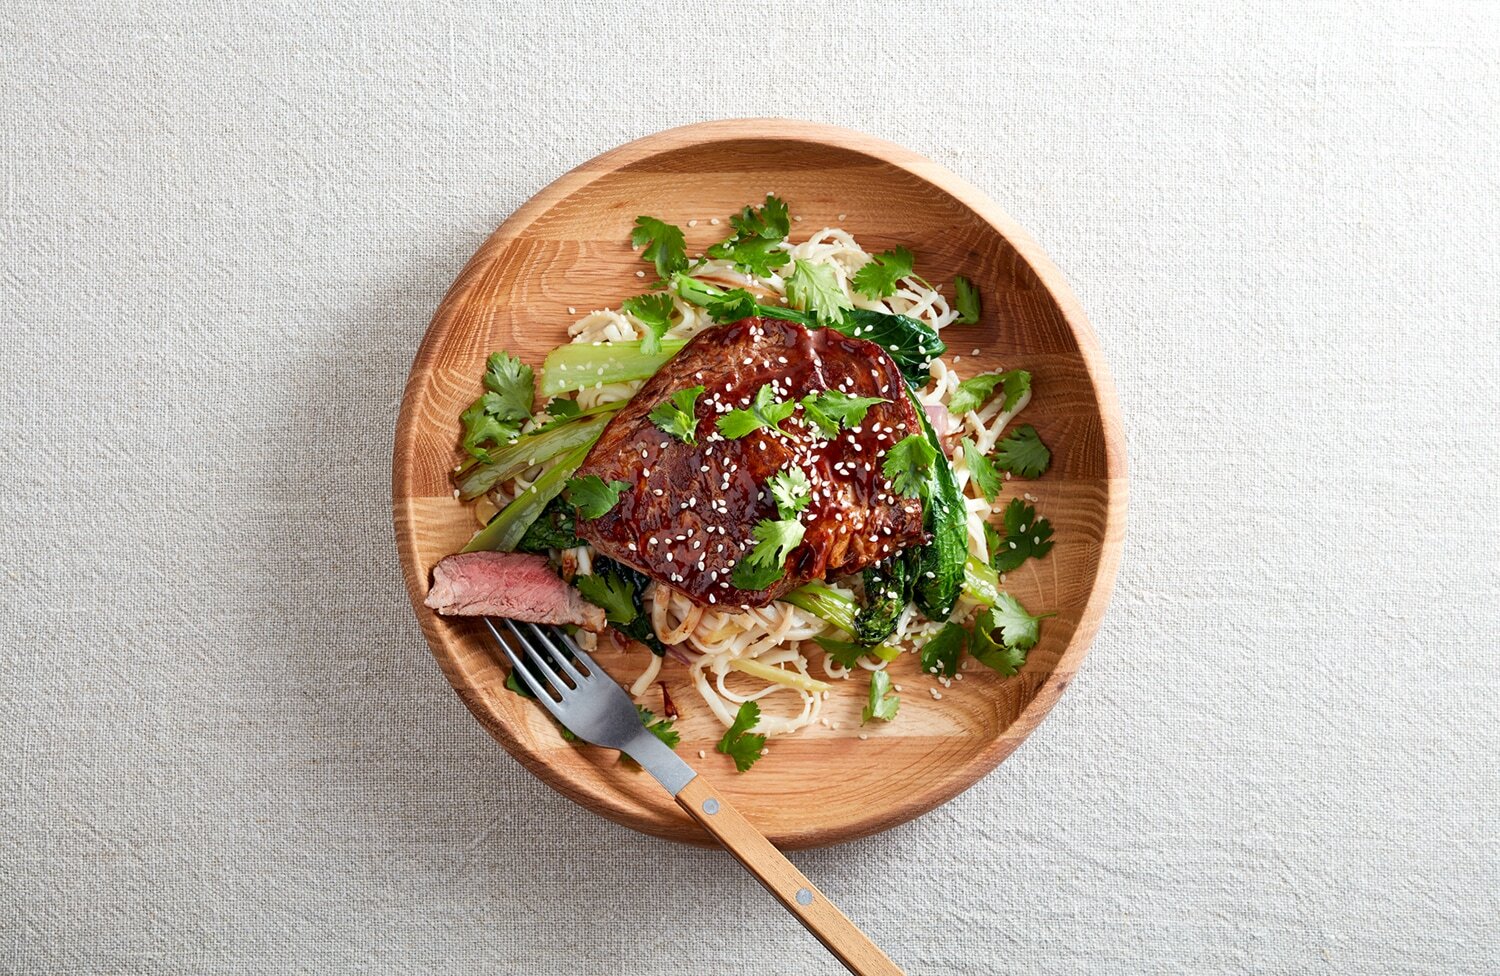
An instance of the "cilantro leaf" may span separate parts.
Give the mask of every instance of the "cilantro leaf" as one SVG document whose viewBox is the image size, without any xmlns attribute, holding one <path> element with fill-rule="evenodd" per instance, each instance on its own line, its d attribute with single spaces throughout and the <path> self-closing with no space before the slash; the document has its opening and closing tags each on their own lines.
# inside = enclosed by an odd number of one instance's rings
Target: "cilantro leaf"
<svg viewBox="0 0 1500 976">
<path fill-rule="evenodd" d="M 718 432 L 726 438 L 735 439 L 741 438 L 763 426 L 761 421 L 752 410 L 736 409 L 718 418 L 716 424 Z"/>
<path fill-rule="evenodd" d="M 815 402 L 817 410 L 826 417 L 836 421 L 845 429 L 863 423 L 869 408 L 877 404 L 891 402 L 887 399 L 880 397 L 861 397 L 851 396 L 838 390 L 829 389 L 815 395 Z"/>
<path fill-rule="evenodd" d="M 976 287 L 965 277 L 957 274 L 954 279 L 955 293 L 955 306 L 959 314 L 958 322 L 962 324 L 976 324 L 980 318 L 980 296 Z"/>
<path fill-rule="evenodd" d="M 460 421 L 464 428 L 461 445 L 465 452 L 480 462 L 487 464 L 492 460 L 489 449 L 515 439 L 519 432 L 519 424 L 506 421 L 487 412 L 482 396 L 460 415 Z"/>
<path fill-rule="evenodd" d="M 660 351 L 662 339 L 671 326 L 670 317 L 674 307 L 671 296 L 665 293 L 653 293 L 633 297 L 621 303 L 621 310 L 639 321 L 646 328 L 641 340 L 640 351 L 644 354 L 654 354 Z"/>
<path fill-rule="evenodd" d="M 737 269 L 745 273 L 762 277 L 770 275 L 774 270 L 787 264 L 791 259 L 787 251 L 780 247 L 781 242 L 758 237 L 746 239 L 734 238 L 712 246 L 706 252 L 709 258 L 731 261 Z"/>
<path fill-rule="evenodd" d="M 896 491 L 909 497 L 922 497 L 926 489 L 929 475 L 937 455 L 936 450 L 922 433 L 909 436 L 891 446 L 885 454 L 882 470 L 885 477 L 891 480 Z"/>
<path fill-rule="evenodd" d="M 891 679 L 884 669 L 871 673 L 868 700 L 862 712 L 861 725 L 865 724 L 874 719 L 891 722 L 896 716 L 900 705 L 899 696 L 891 692 Z"/>
<path fill-rule="evenodd" d="M 661 402 L 648 413 L 648 418 L 662 431 L 690 445 L 696 445 L 696 434 L 697 422 L 695 412 L 696 400 L 706 390 L 702 384 L 694 387 L 678 391 L 667 400 Z"/>
<path fill-rule="evenodd" d="M 846 669 L 856 667 L 860 658 L 867 654 L 872 653 L 873 649 L 857 642 L 840 640 L 823 636 L 816 636 L 812 639 L 825 653 L 837 663 Z"/>
<path fill-rule="evenodd" d="M 805 509 L 810 501 L 811 487 L 809 480 L 801 468 L 793 466 L 776 473 L 768 480 L 767 484 L 781 519 L 790 519 Z"/>
<path fill-rule="evenodd" d="M 633 568 L 597 554 L 593 561 L 593 576 L 602 577 L 600 581 L 587 584 L 601 599 L 596 599 L 579 586 L 580 591 L 591 601 L 605 607 L 606 616 L 619 632 L 645 645 L 657 656 L 664 656 L 667 650 L 658 637 L 645 607 L 643 594 L 650 582 L 646 576 Z M 614 611 L 612 616 L 609 608 L 602 599 L 614 600 Z"/>
<path fill-rule="evenodd" d="M 784 239 L 788 236 L 790 228 L 788 209 L 784 201 L 772 194 L 767 194 L 764 205 L 758 210 L 748 204 L 740 213 L 730 217 L 730 222 L 737 232 L 736 236 L 743 238 L 757 237 L 777 241 Z"/>
<path fill-rule="evenodd" d="M 989 459 L 979 451 L 973 440 L 966 437 L 961 442 L 971 479 L 986 500 L 992 504 L 1001 490 L 1002 480 L 1000 473 Z"/>
<path fill-rule="evenodd" d="M 827 390 L 805 395 L 801 401 L 805 419 L 818 429 L 825 438 L 831 439 L 837 436 L 840 429 L 859 425 L 864 419 L 870 406 L 890 401 L 877 397 L 854 397 L 837 390 Z"/>
<path fill-rule="evenodd" d="M 1028 558 L 1041 558 L 1051 551 L 1054 543 L 1051 539 L 1053 531 L 1048 519 L 1036 517 L 1035 508 L 1019 498 L 1013 498 L 1008 505 L 1003 515 L 1006 533 L 1003 539 L 996 532 L 995 537 L 998 547 L 992 546 L 990 562 L 997 572 L 1009 572 L 1019 567 Z"/>
<path fill-rule="evenodd" d="M 965 649 L 968 633 L 957 623 L 949 622 L 922 646 L 920 653 L 920 665 L 923 672 L 951 677 L 957 672 L 959 661 Z"/>
<path fill-rule="evenodd" d="M 491 412 L 517 417 L 524 415 L 529 417 L 534 396 L 534 380 L 532 368 L 503 351 L 489 355 L 483 381 L 484 388 L 495 397 L 489 405 Z"/>
<path fill-rule="evenodd" d="M 1035 646 L 1039 638 L 1040 621 L 1056 615 L 1052 613 L 1032 615 L 1013 597 L 1006 593 L 1001 593 L 997 602 L 993 607 L 987 608 L 976 620 L 976 629 L 981 625 L 985 626 L 993 641 L 993 633 L 998 631 L 1000 638 L 998 644 L 1007 650 L 1024 652 Z M 1024 663 L 1025 655 L 1021 654 L 1020 659 Z"/>
<path fill-rule="evenodd" d="M 871 299 L 879 299 L 890 296 L 895 292 L 899 280 L 912 274 L 914 259 L 912 254 L 906 247 L 898 247 L 893 250 L 874 255 L 871 261 L 860 268 L 852 278 L 853 287 Z"/>
<path fill-rule="evenodd" d="M 840 425 L 837 419 L 824 412 L 819 405 L 817 394 L 810 394 L 804 396 L 800 402 L 803 409 L 803 418 L 804 422 L 816 428 L 823 437 L 830 440 L 836 438 L 840 430 Z"/>
<path fill-rule="evenodd" d="M 568 479 L 564 489 L 564 495 L 568 502 L 574 505 L 581 516 L 586 519 L 596 519 L 601 517 L 613 508 L 618 502 L 621 494 L 630 487 L 627 482 L 615 480 L 606 483 L 598 475 L 590 475 Z"/>
<path fill-rule="evenodd" d="M 533 369 L 503 351 L 489 355 L 482 383 L 485 391 L 462 413 L 460 419 L 464 427 L 462 447 L 471 456 L 484 463 L 491 463 L 489 449 L 516 438 L 522 425 L 530 419 L 535 387 Z"/>
<path fill-rule="evenodd" d="M 667 717 L 657 719 L 654 713 L 649 709 L 643 706 L 637 705 L 638 714 L 644 727 L 670 748 L 674 748 L 680 743 L 680 733 L 673 728 L 674 720 Z"/>
<path fill-rule="evenodd" d="M 813 313 L 821 324 L 840 320 L 844 310 L 854 307 L 840 284 L 834 269 L 831 265 L 815 265 L 801 259 L 796 259 L 792 273 L 786 278 L 785 285 L 786 295 L 794 307 Z"/>
<path fill-rule="evenodd" d="M 1009 412 L 1030 388 L 1031 374 L 1023 369 L 1009 371 L 984 373 L 961 382 L 949 399 L 947 408 L 952 414 L 959 415 L 979 409 L 993 394 L 997 386 L 1003 388 L 1004 396 L 1001 412 Z"/>
<path fill-rule="evenodd" d="M 717 751 L 731 756 L 738 772 L 746 772 L 760 758 L 760 754 L 765 745 L 766 738 L 765 734 L 754 734 L 749 731 L 759 723 L 760 709 L 756 702 L 748 701 L 741 704 L 733 721 L 716 746 Z"/>
<path fill-rule="evenodd" d="M 709 299 L 705 307 L 711 317 L 717 322 L 731 322 L 754 316 L 756 312 L 756 301 L 754 296 L 745 289 L 736 288 Z"/>
<path fill-rule="evenodd" d="M 991 609 L 986 608 L 976 616 L 970 646 L 971 655 L 982 664 L 1003 675 L 1008 676 L 1016 674 L 1026 661 L 1026 648 L 1010 647 L 995 639 L 994 632 L 999 626 Z"/>
<path fill-rule="evenodd" d="M 779 429 L 778 425 L 794 412 L 797 405 L 795 401 L 777 401 L 771 384 L 763 384 L 757 392 L 751 407 L 732 410 L 718 418 L 716 425 L 720 434 L 727 438 L 738 439 L 760 428 Z"/>
<path fill-rule="evenodd" d="M 576 576 L 573 584 L 586 600 L 604 609 L 606 613 L 606 619 L 611 623 L 625 625 L 633 622 L 639 612 L 634 600 L 634 589 L 630 582 L 621 576 L 613 573 L 596 573 Z"/>
<path fill-rule="evenodd" d="M 996 466 L 1028 478 L 1035 478 L 1045 472 L 1050 463 L 1050 452 L 1031 425 L 1022 425 L 998 444 L 992 458 Z"/>
<path fill-rule="evenodd" d="M 777 521 L 762 519 L 751 532 L 758 544 L 736 564 L 730 579 L 735 587 L 749 591 L 765 589 L 784 575 L 787 556 L 803 539 L 805 527 L 793 518 Z"/>
<path fill-rule="evenodd" d="M 725 240 L 710 247 L 706 253 L 709 258 L 731 261 L 737 269 L 752 275 L 766 276 L 789 262 L 791 257 L 780 245 L 789 232 L 790 223 L 785 203 L 769 193 L 764 205 L 758 210 L 750 205 L 729 219 L 736 232 Z"/>
<path fill-rule="evenodd" d="M 631 236 L 631 244 L 636 247 L 646 246 L 641 258 L 653 263 L 659 276 L 663 279 L 668 279 L 676 272 L 686 268 L 688 264 L 683 231 L 678 227 L 649 216 L 637 216 Z"/>
<path fill-rule="evenodd" d="M 564 419 L 575 416 L 582 412 L 577 400 L 557 397 L 549 400 L 545 406 L 545 410 L 548 415 L 557 419 Z"/>
</svg>

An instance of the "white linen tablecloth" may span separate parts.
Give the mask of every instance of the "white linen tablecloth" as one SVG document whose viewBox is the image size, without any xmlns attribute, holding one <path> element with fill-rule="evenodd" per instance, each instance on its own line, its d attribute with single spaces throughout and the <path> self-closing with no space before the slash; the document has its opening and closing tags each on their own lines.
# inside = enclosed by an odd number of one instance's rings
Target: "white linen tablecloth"
<svg viewBox="0 0 1500 976">
<path fill-rule="evenodd" d="M 390 444 L 403 378 L 432 311 L 466 257 L 523 200 L 571 166 L 628 139 L 696 119 L 776 114 L 854 126 L 925 152 L 985 189 L 1037 237 L 1069 276 L 1102 339 L 1122 396 L 1132 468 L 1130 530 L 1117 595 L 1089 660 L 1053 715 L 1002 769 L 943 809 L 881 837 L 793 858 L 913 973 L 1493 973 L 1500 969 L 1500 488 L 1500 8 L 1491 3 L 716 5 L 436 3 L 10 3 L 0 5 L 0 407 L 0 623 L 0 971 L 7 973 L 835 973 L 836 965 L 723 854 L 672 847 L 590 817 L 535 782 L 470 719 L 428 655 L 401 589 L 388 511 Z"/>
</svg>

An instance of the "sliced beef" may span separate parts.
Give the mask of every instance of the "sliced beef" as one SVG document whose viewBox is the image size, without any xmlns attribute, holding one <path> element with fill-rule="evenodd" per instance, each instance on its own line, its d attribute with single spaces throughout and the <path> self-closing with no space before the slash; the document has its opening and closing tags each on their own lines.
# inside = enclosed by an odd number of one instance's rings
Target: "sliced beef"
<svg viewBox="0 0 1500 976">
<path fill-rule="evenodd" d="M 577 590 L 560 578 L 541 555 L 504 552 L 473 552 L 447 556 L 433 568 L 433 584 L 425 601 L 426 605 L 445 615 L 503 617 L 523 621 L 560 625 L 572 624 L 597 633 L 605 628 L 605 611 L 584 600 Z"/>
<path fill-rule="evenodd" d="M 774 319 L 751 318 L 700 332 L 609 423 L 579 472 L 629 484 L 617 505 L 597 520 L 578 519 L 577 532 L 610 558 L 626 563 L 702 605 L 763 606 L 805 581 L 849 574 L 925 539 L 920 501 L 893 493 L 880 468 L 884 450 L 920 428 L 898 367 L 879 345 L 829 329 L 812 329 Z M 742 591 L 729 582 L 735 565 L 754 545 L 752 530 L 760 520 L 779 518 L 766 484 L 772 475 L 795 464 L 813 484 L 813 499 L 800 518 L 806 529 L 803 542 L 791 553 L 784 577 L 763 591 Z M 861 424 L 827 440 L 797 411 L 774 432 L 760 430 L 738 439 L 725 439 L 716 431 L 716 418 L 734 408 L 748 408 L 762 384 L 775 384 L 778 400 L 801 399 L 805 394 L 834 389 L 852 396 L 884 397 L 887 402 L 872 405 Z M 696 406 L 696 447 L 662 432 L 647 414 L 677 391 L 704 385 Z"/>
</svg>

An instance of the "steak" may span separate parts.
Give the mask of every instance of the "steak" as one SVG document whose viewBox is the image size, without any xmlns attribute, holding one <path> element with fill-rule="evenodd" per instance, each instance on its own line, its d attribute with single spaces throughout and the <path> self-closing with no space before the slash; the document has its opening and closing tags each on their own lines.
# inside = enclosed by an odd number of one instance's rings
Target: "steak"
<svg viewBox="0 0 1500 976">
<path fill-rule="evenodd" d="M 433 584 L 424 603 L 442 615 L 503 617 L 523 621 L 558 625 L 573 624 L 596 633 L 605 628 L 605 611 L 584 600 L 579 592 L 555 573 L 543 555 L 481 551 L 451 555 L 440 561 L 433 569 Z"/>
<path fill-rule="evenodd" d="M 776 319 L 750 318 L 701 332 L 655 374 L 605 428 L 578 473 L 628 484 L 616 505 L 596 520 L 578 519 L 576 532 L 602 553 L 686 594 L 695 604 L 761 607 L 807 581 L 854 573 L 926 538 L 920 501 L 895 493 L 880 469 L 885 449 L 921 429 L 898 367 L 880 345 L 826 328 L 812 329 Z M 754 545 L 752 531 L 759 521 L 780 517 L 765 482 L 772 476 L 795 465 L 812 483 L 811 501 L 798 517 L 805 528 L 804 540 L 789 555 L 784 576 L 763 590 L 740 590 L 730 580 L 735 566 Z M 787 401 L 828 390 L 885 400 L 870 407 L 861 423 L 826 439 L 800 407 L 775 430 L 760 429 L 738 439 L 726 439 L 715 428 L 720 414 L 749 407 L 763 384 L 772 384 L 778 400 Z M 647 415 L 676 392 L 701 385 L 706 387 L 695 406 L 696 446 L 661 431 Z"/>
</svg>

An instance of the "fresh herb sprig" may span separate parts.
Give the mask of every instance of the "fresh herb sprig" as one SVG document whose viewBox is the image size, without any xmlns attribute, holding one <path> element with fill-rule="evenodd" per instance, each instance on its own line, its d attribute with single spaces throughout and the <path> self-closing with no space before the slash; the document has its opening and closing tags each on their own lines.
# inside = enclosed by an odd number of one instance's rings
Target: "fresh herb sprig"
<svg viewBox="0 0 1500 976">
<path fill-rule="evenodd" d="M 784 577 L 787 555 L 801 543 L 805 534 L 805 528 L 797 519 L 762 520 L 752 529 L 752 537 L 756 542 L 755 547 L 738 561 L 731 574 L 731 581 L 735 587 L 748 591 L 762 590 Z"/>
<path fill-rule="evenodd" d="M 705 386 L 700 385 L 678 391 L 654 407 L 647 416 L 660 430 L 689 445 L 697 446 L 696 434 L 697 423 L 695 411 L 697 399 L 705 392 Z"/>
<path fill-rule="evenodd" d="M 567 501 L 574 505 L 579 515 L 586 519 L 596 519 L 602 517 L 618 503 L 622 493 L 630 488 L 627 482 L 616 480 L 606 482 L 597 475 L 590 474 L 569 479 L 564 488 L 563 494 Z"/>
<path fill-rule="evenodd" d="M 1021 425 L 998 444 L 992 456 L 995 466 L 1027 478 L 1036 478 L 1047 470 L 1052 456 L 1032 425 Z"/>
<path fill-rule="evenodd" d="M 485 392 L 460 415 L 464 430 L 461 444 L 464 450 L 481 463 L 488 464 L 492 462 L 491 450 L 518 437 L 521 427 L 529 420 L 535 393 L 533 369 L 505 352 L 496 352 L 489 356 L 482 382 Z"/>
<path fill-rule="evenodd" d="M 733 721 L 716 746 L 716 751 L 731 756 L 739 773 L 747 772 L 761 757 L 761 750 L 765 747 L 766 735 L 751 732 L 760 721 L 760 708 L 756 702 L 748 701 L 741 704 Z"/>
<path fill-rule="evenodd" d="M 764 384 L 759 388 L 750 407 L 731 410 L 718 418 L 716 426 L 720 434 L 727 438 L 738 439 L 760 429 L 778 430 L 780 423 L 788 418 L 797 409 L 796 401 L 778 401 L 771 384 Z"/>
<path fill-rule="evenodd" d="M 986 535 L 990 550 L 990 564 L 999 573 L 1011 572 L 1020 566 L 1029 558 L 1041 559 L 1051 551 L 1053 530 L 1048 519 L 1038 517 L 1035 508 L 1020 498 L 1012 498 L 1002 515 L 1006 534 L 1002 536 L 986 523 Z"/>
</svg>

